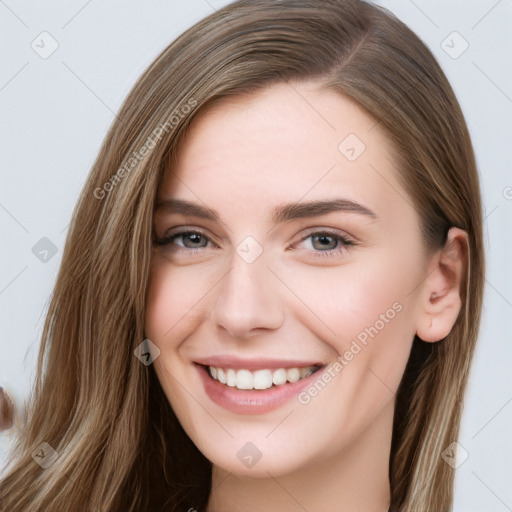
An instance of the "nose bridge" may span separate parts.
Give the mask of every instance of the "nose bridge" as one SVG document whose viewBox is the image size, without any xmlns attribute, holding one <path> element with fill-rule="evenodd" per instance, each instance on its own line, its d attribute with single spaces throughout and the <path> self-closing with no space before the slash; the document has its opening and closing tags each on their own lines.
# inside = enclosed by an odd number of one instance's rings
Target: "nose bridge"
<svg viewBox="0 0 512 512">
<path fill-rule="evenodd" d="M 282 323 L 284 319 L 284 305 L 273 275 L 267 267 L 267 259 L 263 253 L 254 258 L 254 252 L 251 258 L 246 258 L 244 252 L 240 250 L 248 247 L 241 244 L 239 248 L 233 254 L 230 270 L 220 284 L 213 309 L 213 320 L 220 327 L 229 332 L 232 336 L 242 338 L 250 335 L 257 329 L 277 329 Z"/>
</svg>

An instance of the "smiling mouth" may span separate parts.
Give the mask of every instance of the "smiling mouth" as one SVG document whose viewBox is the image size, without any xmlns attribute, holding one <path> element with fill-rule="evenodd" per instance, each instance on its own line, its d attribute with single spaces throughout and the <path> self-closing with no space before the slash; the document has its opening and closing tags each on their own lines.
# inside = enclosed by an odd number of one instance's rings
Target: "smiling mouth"
<svg viewBox="0 0 512 512">
<path fill-rule="evenodd" d="M 261 369 L 253 371 L 245 369 L 224 368 L 218 367 L 202 365 L 209 377 L 214 380 L 229 387 L 240 390 L 264 390 L 285 385 L 289 383 L 294 383 L 308 377 L 322 368 L 322 365 L 315 365 L 304 367 L 281 368 L 275 369 Z"/>
</svg>

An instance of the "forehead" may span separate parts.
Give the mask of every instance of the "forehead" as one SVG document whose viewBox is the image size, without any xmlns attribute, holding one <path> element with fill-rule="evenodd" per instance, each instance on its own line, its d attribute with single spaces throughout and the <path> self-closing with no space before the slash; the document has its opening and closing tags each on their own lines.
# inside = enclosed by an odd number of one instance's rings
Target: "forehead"
<svg viewBox="0 0 512 512">
<path fill-rule="evenodd" d="M 175 166 L 167 172 L 158 195 L 201 201 L 218 210 L 228 209 L 231 204 L 258 215 L 263 208 L 286 201 L 311 200 L 336 195 L 371 204 L 374 211 L 396 206 L 399 197 L 404 210 L 411 206 L 403 198 L 406 194 L 401 188 L 392 155 L 393 149 L 390 142 L 374 120 L 352 101 L 332 91 L 321 90 L 316 83 L 276 85 L 249 95 L 223 100 L 195 119 L 180 148 Z"/>
</svg>

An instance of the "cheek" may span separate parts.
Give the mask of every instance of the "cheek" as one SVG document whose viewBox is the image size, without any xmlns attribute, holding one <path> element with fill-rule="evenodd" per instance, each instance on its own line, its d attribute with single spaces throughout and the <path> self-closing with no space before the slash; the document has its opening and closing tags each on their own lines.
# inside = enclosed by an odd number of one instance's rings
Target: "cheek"
<svg viewBox="0 0 512 512">
<path fill-rule="evenodd" d="M 382 314 L 394 321 L 395 317 L 405 315 L 396 315 L 396 309 L 401 309 L 394 303 L 399 303 L 405 310 L 412 301 L 411 292 L 419 282 L 419 272 L 416 264 L 402 257 L 398 257 L 389 250 L 381 250 L 355 257 L 353 261 L 336 267 L 324 268 L 303 266 L 290 269 L 287 281 L 293 282 L 293 290 L 301 301 L 335 334 L 334 338 L 342 340 L 350 339 L 356 336 L 363 330 L 379 321 Z"/>
<path fill-rule="evenodd" d="M 353 381 L 354 389 L 359 389 L 356 395 L 365 388 L 381 388 L 384 393 L 389 395 L 389 389 L 394 391 L 398 386 L 408 358 L 415 331 L 414 322 L 414 296 L 411 292 L 419 282 L 420 269 L 417 263 L 388 249 L 374 252 L 367 257 L 363 255 L 349 265 L 323 269 L 313 268 L 296 272 L 294 280 L 294 292 L 321 322 L 321 324 L 312 317 L 309 327 L 317 337 L 332 347 L 348 363 L 342 372 Z M 306 318 L 297 310 L 295 318 Z"/>
<path fill-rule="evenodd" d="M 172 339 L 179 339 L 176 333 L 182 331 L 187 325 L 190 329 L 190 324 L 196 322 L 201 303 L 206 297 L 211 286 L 205 273 L 195 271 L 192 266 L 179 268 L 169 263 L 164 257 L 158 255 L 153 258 L 148 292 L 146 301 L 145 322 L 145 335 L 157 344 L 165 343 L 167 348 Z"/>
<path fill-rule="evenodd" d="M 190 370 L 182 364 L 180 347 L 187 346 L 185 342 L 203 320 L 205 313 L 204 307 L 211 285 L 206 275 L 192 267 L 177 267 L 160 255 L 153 255 L 150 278 L 146 302 L 144 335 L 159 347 L 161 355 L 154 361 L 154 369 L 162 388 L 179 419 L 181 424 L 188 427 L 187 431 L 194 431 L 189 420 L 197 414 L 187 394 L 183 392 L 183 383 L 190 382 Z"/>
<path fill-rule="evenodd" d="M 327 269 L 312 269 L 296 274 L 294 291 L 320 319 L 321 323 L 312 316 L 310 322 L 297 308 L 294 317 L 337 353 L 337 362 L 330 366 L 329 384 L 317 386 L 320 391 L 311 387 L 302 398 L 307 405 L 306 410 L 330 411 L 330 418 L 325 420 L 326 437 L 332 436 L 334 446 L 340 448 L 374 420 L 393 399 L 400 383 L 408 358 L 415 330 L 412 319 L 412 297 L 408 295 L 413 287 L 418 273 L 411 262 L 407 263 L 401 258 L 395 259 L 393 255 L 382 252 L 356 264 Z M 344 430 L 343 437 L 338 432 L 341 424 Z"/>
</svg>

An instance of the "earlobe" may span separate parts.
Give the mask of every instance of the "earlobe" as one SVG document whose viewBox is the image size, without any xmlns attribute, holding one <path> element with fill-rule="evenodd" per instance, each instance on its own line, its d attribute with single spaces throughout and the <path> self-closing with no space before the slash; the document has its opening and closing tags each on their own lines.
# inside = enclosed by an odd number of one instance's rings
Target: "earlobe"
<svg viewBox="0 0 512 512">
<path fill-rule="evenodd" d="M 461 296 L 461 288 L 467 268 L 468 242 L 467 232 L 454 227 L 449 230 L 444 246 L 432 256 L 429 265 L 429 273 L 423 285 L 420 297 L 419 312 L 417 320 L 417 336 L 425 342 L 436 342 L 445 338 L 450 332 L 457 319 L 462 305 Z"/>
</svg>

